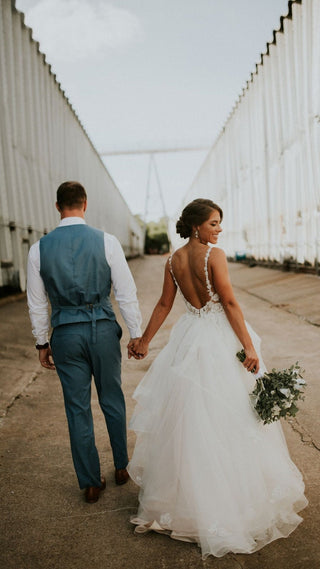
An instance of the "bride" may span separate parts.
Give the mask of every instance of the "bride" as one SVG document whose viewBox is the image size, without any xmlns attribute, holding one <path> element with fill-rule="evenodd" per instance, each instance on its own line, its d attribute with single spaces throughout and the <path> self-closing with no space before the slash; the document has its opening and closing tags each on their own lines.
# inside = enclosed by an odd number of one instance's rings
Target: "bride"
<svg viewBox="0 0 320 569">
<path fill-rule="evenodd" d="M 229 552 L 251 553 L 278 538 L 288 536 L 303 519 L 297 513 L 307 505 L 302 477 L 290 458 L 280 423 L 263 426 L 252 407 L 249 396 L 255 382 L 254 374 L 247 373 L 254 369 L 266 371 L 260 356 L 260 340 L 244 319 L 230 282 L 225 254 L 221 249 L 211 246 L 217 243 L 223 215 L 221 208 L 210 200 L 196 199 L 185 207 L 177 224 L 177 233 L 190 240 L 169 258 L 165 268 L 163 291 L 141 339 L 131 340 L 128 345 L 129 357 L 142 358 L 147 355 L 149 343 L 171 310 L 177 290 L 183 295 L 187 311 L 174 326 L 168 343 L 155 360 L 133 395 L 137 403 L 130 425 L 137 435 L 136 447 L 128 467 L 129 475 L 140 487 L 138 513 L 131 520 L 136 526 L 135 532 L 142 533 L 152 530 L 168 534 L 175 539 L 195 542 L 201 547 L 203 559 L 211 554 L 220 557 Z M 247 356 L 242 365 L 236 358 L 236 353 L 243 347 Z"/>
</svg>

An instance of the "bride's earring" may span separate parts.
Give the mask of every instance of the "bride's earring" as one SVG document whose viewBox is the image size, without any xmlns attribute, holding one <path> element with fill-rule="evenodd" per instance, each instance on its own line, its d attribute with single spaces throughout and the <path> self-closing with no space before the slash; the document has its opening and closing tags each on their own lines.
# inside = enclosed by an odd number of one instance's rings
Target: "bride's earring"
<svg viewBox="0 0 320 569">
<path fill-rule="evenodd" d="M 197 229 L 195 231 L 195 238 L 198 239 L 199 239 L 199 233 Z"/>
</svg>

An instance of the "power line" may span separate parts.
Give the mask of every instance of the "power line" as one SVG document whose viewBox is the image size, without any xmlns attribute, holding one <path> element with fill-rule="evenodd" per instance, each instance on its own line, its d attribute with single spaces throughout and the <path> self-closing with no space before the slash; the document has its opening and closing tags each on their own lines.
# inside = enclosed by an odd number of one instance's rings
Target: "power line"
<svg viewBox="0 0 320 569">
<path fill-rule="evenodd" d="M 161 202 L 163 216 L 166 221 L 168 220 L 165 204 L 163 193 L 158 170 L 156 163 L 155 157 L 150 153 L 149 161 L 148 172 L 146 193 L 145 208 L 144 222 L 146 227 L 149 211 L 149 206 L 151 199 L 151 174 L 152 170 L 154 171 L 157 185 L 157 192 Z"/>
<path fill-rule="evenodd" d="M 194 147 L 184 147 L 152 149 L 128 150 L 110 151 L 106 151 L 100 152 L 100 156 L 111 156 L 124 155 L 147 154 L 151 154 L 170 153 L 181 152 L 200 151 L 209 150 L 210 146 L 196 146 Z"/>
</svg>

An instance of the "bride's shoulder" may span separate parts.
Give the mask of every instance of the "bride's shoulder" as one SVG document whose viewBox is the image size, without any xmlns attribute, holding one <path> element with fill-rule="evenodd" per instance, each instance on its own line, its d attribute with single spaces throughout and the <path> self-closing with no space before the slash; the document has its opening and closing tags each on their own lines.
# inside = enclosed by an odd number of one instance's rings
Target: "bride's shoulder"
<svg viewBox="0 0 320 569">
<path fill-rule="evenodd" d="M 224 250 L 218 247 L 212 247 L 209 257 L 208 262 L 209 260 L 209 266 L 210 266 L 217 269 L 219 266 L 223 267 L 225 266 L 227 262 L 227 258 Z"/>
<path fill-rule="evenodd" d="M 186 252 L 185 246 L 183 246 L 173 251 L 170 255 L 169 259 L 173 259 L 174 258 L 175 260 L 180 259 L 185 256 Z"/>
<path fill-rule="evenodd" d="M 211 248 L 209 259 L 211 258 L 220 259 L 226 259 L 226 255 L 224 250 L 221 248 L 215 246 Z"/>
<path fill-rule="evenodd" d="M 178 255 L 186 251 L 187 247 L 187 243 L 186 245 L 184 245 L 176 249 L 172 252 L 172 254 L 177 255 Z"/>
<path fill-rule="evenodd" d="M 179 259 L 181 256 L 180 250 L 183 248 L 181 246 L 181 248 L 171 251 L 171 252 L 167 259 L 165 267 L 171 271 L 172 269 L 172 264 L 174 264 L 175 266 L 177 259 L 179 262 Z"/>
</svg>

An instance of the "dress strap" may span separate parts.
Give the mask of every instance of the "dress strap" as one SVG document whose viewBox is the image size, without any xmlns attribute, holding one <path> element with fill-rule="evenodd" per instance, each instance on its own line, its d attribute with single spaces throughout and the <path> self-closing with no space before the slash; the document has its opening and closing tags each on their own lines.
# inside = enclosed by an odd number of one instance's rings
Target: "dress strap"
<svg viewBox="0 0 320 569">
<path fill-rule="evenodd" d="M 179 289 L 179 286 L 175 277 L 172 267 L 172 258 L 173 254 L 171 254 L 169 258 L 169 266 L 170 272 L 174 281 L 174 282 L 178 289 Z"/>
<path fill-rule="evenodd" d="M 215 300 L 216 295 L 215 294 L 212 289 L 212 285 L 209 278 L 208 271 L 208 261 L 212 248 L 213 247 L 208 246 L 208 249 L 205 258 L 205 265 L 204 269 L 206 281 L 206 284 L 207 290 L 211 300 Z"/>
</svg>

